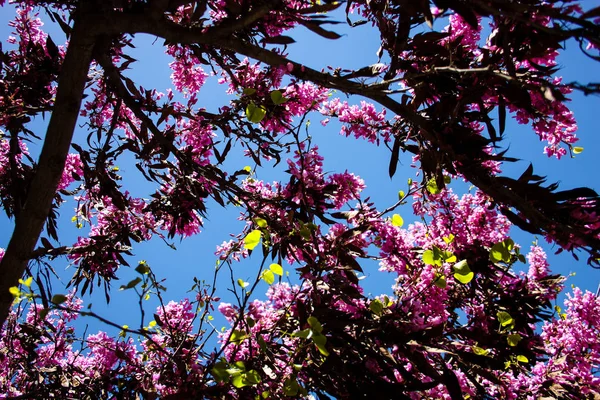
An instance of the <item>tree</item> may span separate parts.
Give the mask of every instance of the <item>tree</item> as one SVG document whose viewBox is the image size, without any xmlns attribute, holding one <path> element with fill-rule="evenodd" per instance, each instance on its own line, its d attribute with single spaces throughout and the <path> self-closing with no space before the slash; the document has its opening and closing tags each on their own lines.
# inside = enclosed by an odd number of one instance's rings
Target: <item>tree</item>
<svg viewBox="0 0 600 400">
<path fill-rule="evenodd" d="M 513 115 L 545 141 L 548 157 L 577 153 L 574 118 L 566 105 L 570 91 L 598 94 L 597 83 L 561 83 L 555 59 L 565 41 L 575 42 L 595 61 L 600 43 L 599 8 L 585 10 L 576 2 L 524 0 L 335 1 L 33 0 L 19 2 L 11 48 L 1 52 L 0 109 L 0 188 L 4 211 L 14 222 L 14 232 L 0 264 L 1 392 L 4 397 L 34 398 L 320 398 L 595 398 L 600 397 L 600 299 L 576 289 L 568 298 L 566 311 L 551 309 L 565 278 L 551 274 L 543 250 L 535 245 L 526 256 L 509 236 L 510 225 L 544 237 L 573 254 L 585 252 L 592 267 L 600 260 L 600 205 L 597 193 L 588 188 L 561 190 L 528 167 L 519 178 L 501 175 L 500 166 L 512 162 L 504 136 L 507 117 Z M 166 303 L 162 281 L 146 261 L 135 266 L 137 277 L 119 288 L 138 293 L 143 320 L 139 327 L 120 326 L 82 306 L 86 295 L 101 286 L 108 297 L 137 243 L 197 235 L 211 201 L 225 207 L 240 206 L 246 225 L 243 231 L 219 248 L 214 284 L 194 283 L 195 299 Z M 365 183 L 350 172 L 326 174 L 305 120 L 311 112 L 342 123 L 342 133 L 390 148 L 389 174 L 394 176 L 401 152 L 412 154 L 421 180 L 410 180 L 396 203 L 381 211 L 360 195 Z M 340 36 L 331 26 L 344 16 L 351 27 L 369 23 L 381 33 L 380 62 L 360 69 L 316 70 L 285 55 L 298 25 L 332 41 Z M 141 87 L 128 71 L 137 62 L 127 53 L 134 37 L 144 32 L 164 41 L 165 50 L 172 58 L 172 81 L 177 93 Z M 230 264 L 251 254 L 259 268 L 253 282 L 230 276 L 237 304 L 219 303 L 215 277 Z M 392 295 L 365 296 L 357 276 L 370 258 L 397 277 Z M 69 199 L 77 203 L 76 223 L 89 227 L 89 233 L 70 246 L 60 245 L 59 206 Z M 139 174 L 155 186 L 150 199 L 131 196 L 116 167 L 124 156 L 134 157 Z M 220 77 L 234 98 L 213 114 L 196 97 L 211 72 Z M 72 323 L 79 316 L 95 317 L 121 331 L 115 338 L 102 332 L 77 338 Z M 51 262 L 71 262 L 76 267 L 68 293 L 53 291 Z M 278 165 L 289 152 L 287 179 L 271 184 L 257 179 L 254 171 L 264 165 Z M 31 157 L 26 143 L 43 140 L 28 127 L 33 117 L 51 114 L 38 160 Z M 43 30 L 34 12 L 41 11 L 66 34 L 69 43 L 60 47 Z M 224 166 L 233 146 L 242 146 L 255 167 L 228 171 Z M 421 220 L 406 229 L 396 209 L 410 201 Z M 459 198 L 447 185 L 459 177 L 478 189 Z M 231 325 L 225 332 L 217 333 L 210 323 L 216 305 Z M 153 297 L 160 303 L 149 326 L 144 326 L 144 300 Z M 260 281 L 270 284 L 265 301 L 252 297 Z M 78 117 L 87 139 L 73 142 Z M 277 278 L 297 270 L 297 286 Z M 529 273 L 515 273 L 513 264 L 529 263 Z M 210 337 L 219 333 L 220 348 L 209 349 Z M 445 30 L 432 29 L 435 19 L 449 23 Z M 342 94 L 361 100 L 353 105 L 335 96 Z M 492 33 L 482 39 L 482 30 L 489 22 Z"/>
</svg>

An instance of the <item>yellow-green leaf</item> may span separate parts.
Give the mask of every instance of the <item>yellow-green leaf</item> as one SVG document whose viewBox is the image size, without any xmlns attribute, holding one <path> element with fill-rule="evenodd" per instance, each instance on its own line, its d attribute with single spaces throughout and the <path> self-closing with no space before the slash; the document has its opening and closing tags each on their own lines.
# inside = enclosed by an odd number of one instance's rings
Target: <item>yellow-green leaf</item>
<svg viewBox="0 0 600 400">
<path fill-rule="evenodd" d="M 246 332 L 239 330 L 234 330 L 231 334 L 229 340 L 230 342 L 237 343 L 241 342 L 247 338 L 248 336 Z"/>
<path fill-rule="evenodd" d="M 369 305 L 369 309 L 375 314 L 377 315 L 381 315 L 384 308 L 384 306 L 382 302 L 378 299 L 374 299 Z"/>
<path fill-rule="evenodd" d="M 273 284 L 275 280 L 275 276 L 273 272 L 270 270 L 266 270 L 261 274 L 261 278 L 268 284 L 271 285 Z"/>
<path fill-rule="evenodd" d="M 485 356 L 489 355 L 490 351 L 488 349 L 484 349 L 480 347 L 476 346 L 473 346 L 472 349 L 474 354 L 482 356 Z"/>
<path fill-rule="evenodd" d="M 249 121 L 253 123 L 259 123 L 263 120 L 266 115 L 266 108 L 263 106 L 258 106 L 252 102 L 250 102 L 247 107 L 246 110 L 246 116 Z"/>
<path fill-rule="evenodd" d="M 30 287 L 32 283 L 33 279 L 32 277 L 29 277 L 25 280 L 19 279 L 19 283 L 27 287 Z"/>
<path fill-rule="evenodd" d="M 392 219 L 392 225 L 398 227 L 402 227 L 404 223 L 403 218 L 398 214 L 393 214 Z"/>
<path fill-rule="evenodd" d="M 247 282 L 241 279 L 238 279 L 237 282 L 240 287 L 245 288 L 248 286 L 249 286 L 249 282 Z"/>
<path fill-rule="evenodd" d="M 254 220 L 255 224 L 259 227 L 262 228 L 266 228 L 267 226 L 267 221 L 265 219 L 256 217 Z"/>
<path fill-rule="evenodd" d="M 248 250 L 253 250 L 259 243 L 262 236 L 262 232 L 259 230 L 254 230 L 247 234 L 247 235 L 244 239 L 244 248 Z"/>
<path fill-rule="evenodd" d="M 434 279 L 434 284 L 438 287 L 442 289 L 446 288 L 447 282 L 446 283 L 446 278 L 444 275 L 440 274 L 436 274 L 435 281 Z"/>
<path fill-rule="evenodd" d="M 426 250 L 423 254 L 422 258 L 424 263 L 428 265 L 433 265 L 435 264 L 434 253 L 432 250 Z"/>
<path fill-rule="evenodd" d="M 463 275 L 464 274 L 461 274 L 455 273 L 454 276 L 456 280 L 463 284 L 467 284 L 473 279 L 474 275 L 473 271 L 468 273 Z"/>
<path fill-rule="evenodd" d="M 474 273 L 470 269 L 468 265 L 467 260 L 461 260 L 453 266 L 454 272 L 455 270 L 454 276 L 456 280 L 463 284 L 467 284 L 474 278 Z"/>
<path fill-rule="evenodd" d="M 509 346 L 513 347 L 518 345 L 518 344 L 522 339 L 521 335 L 517 333 L 513 334 L 508 335 L 507 340 Z"/>
<path fill-rule="evenodd" d="M 512 317 L 511 317 L 509 313 L 502 311 L 497 312 L 497 317 L 502 327 L 508 327 L 512 325 L 514 325 L 514 321 Z"/>
<path fill-rule="evenodd" d="M 584 150 L 584 148 L 582 147 L 573 147 L 572 150 L 574 154 L 579 154 L 583 152 Z"/>
<path fill-rule="evenodd" d="M 284 97 L 280 90 L 275 90 L 270 93 L 271 101 L 272 99 L 273 104 L 278 105 L 280 105 L 286 102 L 288 99 Z"/>
<path fill-rule="evenodd" d="M 441 189 L 439 187 L 438 189 L 437 183 L 435 178 L 431 178 L 427 183 L 426 187 L 428 192 L 434 195 L 441 193 Z"/>
<path fill-rule="evenodd" d="M 19 289 L 18 288 L 13 286 L 9 288 L 9 292 L 15 297 L 18 297 L 20 294 L 21 293 Z"/>
<path fill-rule="evenodd" d="M 283 269 L 281 265 L 274 263 L 269 266 L 270 271 L 274 274 L 275 274 L 279 276 L 283 276 Z"/>
<path fill-rule="evenodd" d="M 311 317 L 308 318 L 307 321 L 312 331 L 317 333 L 321 333 L 323 329 L 321 324 L 316 317 L 311 316 Z"/>
<path fill-rule="evenodd" d="M 449 234 L 447 237 L 443 237 L 444 242 L 448 244 L 452 243 L 454 240 L 455 236 L 453 234 Z"/>
<path fill-rule="evenodd" d="M 528 358 L 523 355 L 517 355 L 517 361 L 521 362 L 522 363 L 527 363 L 529 362 Z"/>
</svg>

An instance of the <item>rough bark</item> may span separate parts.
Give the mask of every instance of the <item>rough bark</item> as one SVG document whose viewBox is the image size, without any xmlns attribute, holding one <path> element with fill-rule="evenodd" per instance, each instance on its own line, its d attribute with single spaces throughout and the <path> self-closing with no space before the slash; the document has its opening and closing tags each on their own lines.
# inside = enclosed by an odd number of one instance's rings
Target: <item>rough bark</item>
<svg viewBox="0 0 600 400">
<path fill-rule="evenodd" d="M 35 175 L 29 187 L 25 203 L 15 222 L 15 228 L 0 266 L 0 327 L 8 317 L 13 298 L 9 291 L 9 287 L 18 286 L 18 281 L 24 274 L 26 267 L 44 226 L 60 181 L 78 117 L 93 51 L 95 37 L 81 20 L 75 22 L 67 52 L 61 70 L 54 108 L 50 119 Z"/>
</svg>

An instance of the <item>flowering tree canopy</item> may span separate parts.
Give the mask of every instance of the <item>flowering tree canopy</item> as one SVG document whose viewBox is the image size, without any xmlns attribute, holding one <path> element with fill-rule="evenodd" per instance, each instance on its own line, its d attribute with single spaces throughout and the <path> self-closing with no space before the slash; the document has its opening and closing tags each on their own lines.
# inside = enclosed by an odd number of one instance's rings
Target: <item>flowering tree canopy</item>
<svg viewBox="0 0 600 400">
<path fill-rule="evenodd" d="M 0 187 L 3 209 L 15 226 L 9 245 L 0 252 L 0 398 L 233 399 L 336 398 L 341 399 L 600 398 L 600 298 L 576 288 L 568 295 L 564 309 L 552 306 L 563 286 L 564 277 L 552 274 L 542 247 L 522 248 L 509 237 L 511 226 L 546 238 L 560 249 L 585 256 L 592 267 L 600 261 L 600 201 L 591 188 L 563 189 L 528 168 L 519 176 L 503 175 L 502 166 L 514 161 L 504 132 L 510 117 L 538 135 L 549 158 L 578 154 L 575 119 L 568 107 L 568 93 L 599 94 L 598 83 L 561 81 L 556 60 L 566 41 L 595 60 L 600 60 L 600 11 L 571 0 L 203 0 L 108 0 L 0 1 L 4 12 L 17 10 L 10 24 L 14 34 L 0 46 Z M 137 244 L 200 235 L 209 204 L 238 209 L 246 227 L 216 249 L 215 281 L 210 286 L 195 279 L 192 298 L 168 302 L 162 280 L 151 263 L 132 261 Z M 366 183 L 352 172 L 324 172 L 322 155 L 305 119 L 311 114 L 343 135 L 389 148 L 389 176 L 395 175 L 401 153 L 409 153 L 417 171 L 395 203 L 378 207 L 361 193 Z M 379 62 L 359 68 L 305 64 L 288 55 L 299 26 L 334 42 L 342 23 L 352 29 L 367 24 L 380 35 Z M 103 290 L 107 298 L 130 261 L 137 277 L 118 288 L 137 293 L 142 323 L 123 327 L 83 306 L 91 290 Z M 138 34 L 148 34 L 162 42 L 169 57 L 173 90 L 164 93 L 135 81 L 136 60 L 129 53 Z M 359 278 L 367 262 L 395 278 L 389 294 L 365 294 Z M 132 196 L 117 166 L 122 158 L 135 159 L 136 173 L 152 187 L 146 198 Z M 208 80 L 217 80 L 230 98 L 213 113 L 197 97 Z M 58 213 L 67 205 L 76 207 L 74 221 L 82 230 L 76 242 L 65 244 Z M 117 333 L 78 333 L 75 327 L 81 316 L 99 319 Z M 55 264 L 73 266 L 67 292 L 52 285 Z M 245 257 L 256 267 L 255 280 L 237 278 L 231 266 Z M 242 148 L 252 166 L 236 170 L 227 163 L 233 148 Z M 258 170 L 284 165 L 281 180 L 268 182 L 258 179 Z M 62 30 L 68 42 L 61 44 L 44 31 L 41 18 Z M 448 186 L 452 180 L 466 180 L 475 189 L 460 196 Z M 399 212 L 409 203 L 419 221 L 405 227 Z M 45 134 L 31 129 L 33 119 L 50 114 Z M 221 332 L 210 322 L 219 311 L 229 323 Z M 231 274 L 230 288 L 216 287 L 218 273 Z M 256 294 L 260 281 L 269 285 L 266 297 Z M 143 309 L 150 298 L 159 304 L 154 312 Z M 218 299 L 228 289 L 233 295 L 231 304 Z M 524 263 L 527 273 L 512 267 Z"/>
</svg>

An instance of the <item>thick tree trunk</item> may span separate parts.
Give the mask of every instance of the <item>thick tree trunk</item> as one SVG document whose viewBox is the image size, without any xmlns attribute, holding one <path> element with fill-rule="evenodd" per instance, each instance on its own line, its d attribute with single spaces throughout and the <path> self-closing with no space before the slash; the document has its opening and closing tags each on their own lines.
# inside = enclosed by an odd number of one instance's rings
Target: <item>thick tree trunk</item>
<svg viewBox="0 0 600 400">
<path fill-rule="evenodd" d="M 35 175 L 31 183 L 24 206 L 16 219 L 15 228 L 0 266 L 0 327 L 4 324 L 9 313 L 13 300 L 8 288 L 18 285 L 18 281 L 22 276 L 47 219 L 65 164 L 79 112 L 84 91 L 96 36 L 90 33 L 81 21 L 76 21 L 71 36 L 70 41 L 60 74 L 54 108 L 50 119 Z"/>
</svg>

